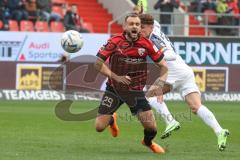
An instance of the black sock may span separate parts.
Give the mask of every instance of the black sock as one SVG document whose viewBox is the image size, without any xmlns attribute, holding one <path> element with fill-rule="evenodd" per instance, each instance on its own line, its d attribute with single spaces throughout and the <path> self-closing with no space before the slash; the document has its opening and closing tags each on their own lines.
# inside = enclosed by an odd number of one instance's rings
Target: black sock
<svg viewBox="0 0 240 160">
<path fill-rule="evenodd" d="M 111 115 L 111 118 L 109 122 L 110 127 L 112 124 L 113 126 L 114 120 L 114 119 Z"/>
<path fill-rule="evenodd" d="M 152 139 L 156 136 L 157 132 L 156 130 L 150 129 L 144 129 L 144 143 L 148 146 L 150 146 L 152 143 Z"/>
</svg>

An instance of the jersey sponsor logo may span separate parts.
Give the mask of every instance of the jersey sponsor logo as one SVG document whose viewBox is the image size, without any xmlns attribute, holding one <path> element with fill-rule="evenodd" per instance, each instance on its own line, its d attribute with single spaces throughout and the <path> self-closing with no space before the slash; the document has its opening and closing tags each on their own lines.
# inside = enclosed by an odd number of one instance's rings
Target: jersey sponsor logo
<svg viewBox="0 0 240 160">
<path fill-rule="evenodd" d="M 135 58 L 127 57 L 125 58 L 119 58 L 122 60 L 127 63 L 138 63 L 143 62 L 146 60 L 143 58 Z"/>
<path fill-rule="evenodd" d="M 143 56 L 145 52 L 145 48 L 138 48 L 138 54 L 141 56 Z"/>
</svg>

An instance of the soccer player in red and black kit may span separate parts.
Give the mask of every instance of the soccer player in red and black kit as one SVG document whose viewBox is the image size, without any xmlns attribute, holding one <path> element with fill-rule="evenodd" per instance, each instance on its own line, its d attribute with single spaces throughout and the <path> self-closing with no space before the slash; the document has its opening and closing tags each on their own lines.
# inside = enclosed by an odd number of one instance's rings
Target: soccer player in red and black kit
<svg viewBox="0 0 240 160">
<path fill-rule="evenodd" d="M 107 87 L 99 107 L 98 114 L 96 118 L 96 130 L 101 133 L 106 127 L 110 126 L 113 138 L 117 136 L 119 131 L 116 121 L 116 116 L 115 111 L 119 108 L 121 104 L 126 103 L 129 107 L 132 114 L 137 116 L 144 128 L 144 137 L 142 141 L 142 144 L 150 148 L 155 153 L 165 153 L 164 149 L 152 141 L 157 133 L 157 129 L 154 116 L 143 91 L 143 88 L 146 84 L 147 69 L 146 60 L 148 55 L 160 68 L 160 77 L 156 80 L 157 86 L 150 87 L 150 95 L 157 96 L 161 101 L 162 95 L 159 95 L 159 91 L 164 83 L 159 83 L 166 81 L 168 68 L 167 70 L 166 62 L 163 59 L 164 55 L 153 45 L 151 41 L 145 38 L 140 35 L 141 25 L 141 21 L 137 14 L 130 14 L 125 17 L 124 28 L 124 32 L 109 39 L 106 45 L 103 46 L 99 51 L 97 55 L 98 58 L 95 63 L 95 67 L 99 72 L 108 77 Z M 109 67 L 104 63 L 109 57 Z"/>
</svg>

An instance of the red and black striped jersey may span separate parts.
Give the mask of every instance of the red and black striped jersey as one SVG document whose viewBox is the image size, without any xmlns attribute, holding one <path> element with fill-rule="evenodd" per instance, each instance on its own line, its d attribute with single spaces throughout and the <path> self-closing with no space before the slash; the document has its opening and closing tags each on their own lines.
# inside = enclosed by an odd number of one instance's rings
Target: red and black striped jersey
<svg viewBox="0 0 240 160">
<path fill-rule="evenodd" d="M 120 76 L 128 75 L 131 79 L 132 80 L 131 84 L 127 87 L 128 89 L 137 90 L 142 90 L 146 83 L 147 75 L 147 65 L 146 60 L 148 55 L 154 62 L 160 62 L 163 58 L 163 53 L 159 50 L 157 48 L 150 40 L 141 36 L 137 40 L 133 42 L 127 40 L 124 34 L 120 34 L 113 37 L 108 40 L 107 44 L 102 47 L 99 51 L 97 55 L 97 56 L 105 61 L 109 58 L 109 64 L 111 71 Z M 112 79 L 107 82 L 111 85 L 117 86 L 121 88 L 126 88 L 126 86 L 123 86 L 119 84 L 114 83 Z"/>
</svg>

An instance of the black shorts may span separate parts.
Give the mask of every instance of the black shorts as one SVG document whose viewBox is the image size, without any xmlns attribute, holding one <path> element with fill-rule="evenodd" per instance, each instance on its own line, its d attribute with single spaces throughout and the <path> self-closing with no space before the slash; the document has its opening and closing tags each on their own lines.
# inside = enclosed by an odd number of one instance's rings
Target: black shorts
<svg viewBox="0 0 240 160">
<path fill-rule="evenodd" d="M 112 114 L 124 103 L 126 103 L 128 106 L 132 114 L 135 115 L 139 112 L 141 112 L 151 110 L 151 108 L 148 102 L 145 97 L 145 95 L 143 91 L 118 91 L 116 90 L 112 87 L 108 85 L 107 84 L 106 90 L 101 101 L 98 111 L 99 114 L 107 114 L 111 115 Z"/>
</svg>

